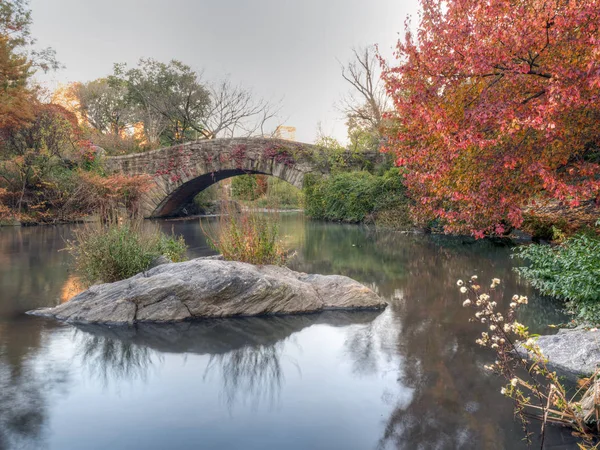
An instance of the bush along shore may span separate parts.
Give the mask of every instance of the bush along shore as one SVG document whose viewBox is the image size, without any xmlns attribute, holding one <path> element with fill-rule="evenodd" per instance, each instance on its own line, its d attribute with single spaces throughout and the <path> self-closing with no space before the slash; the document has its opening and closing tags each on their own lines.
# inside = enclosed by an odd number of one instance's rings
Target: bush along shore
<svg viewBox="0 0 600 450">
<path fill-rule="evenodd" d="M 410 201 L 407 196 L 399 169 L 391 168 L 379 176 L 366 171 L 335 173 L 328 177 L 307 175 L 305 181 L 305 211 L 308 216 L 315 219 L 353 223 L 369 223 L 385 227 L 401 229 L 411 228 L 413 224 L 409 214 Z"/>
<path fill-rule="evenodd" d="M 580 233 L 553 244 L 534 244 L 518 248 L 514 254 L 529 265 L 517 268 L 517 271 L 543 294 L 559 298 L 564 301 L 567 309 L 573 316 L 575 324 L 593 326 L 600 324 L 600 238 L 593 228 L 584 233 Z"/>
</svg>

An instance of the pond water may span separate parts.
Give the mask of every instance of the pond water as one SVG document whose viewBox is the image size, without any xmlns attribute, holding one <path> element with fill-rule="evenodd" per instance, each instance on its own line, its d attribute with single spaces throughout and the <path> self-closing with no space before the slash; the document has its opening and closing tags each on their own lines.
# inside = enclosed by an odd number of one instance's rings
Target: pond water
<svg viewBox="0 0 600 450">
<path fill-rule="evenodd" d="M 384 312 L 335 312 L 301 316 L 215 320 L 169 326 L 146 325 L 135 328 L 79 327 L 24 315 L 24 311 L 65 301 L 74 287 L 68 269 L 69 255 L 61 250 L 75 227 L 0 228 L 0 449 L 344 449 L 525 449 L 519 424 L 513 420 L 512 403 L 499 394 L 502 382 L 482 369 L 494 355 L 473 343 L 481 329 L 468 321 L 469 312 L 462 307 L 455 280 L 476 274 L 482 279 L 501 278 L 506 299 L 514 293 L 529 295 L 531 301 L 518 318 L 535 332 L 548 333 L 547 325 L 564 319 L 550 300 L 540 298 L 513 274 L 509 248 L 483 241 L 437 236 L 407 235 L 361 227 L 308 221 L 300 214 L 283 215 L 284 239 L 299 252 L 290 266 L 306 272 L 347 274 L 374 289 L 390 303 Z M 164 222 L 159 225 L 184 236 L 190 246 L 189 257 L 211 254 L 197 220 Z M 553 428 L 548 439 L 554 449 L 575 447 L 567 434 Z"/>
</svg>

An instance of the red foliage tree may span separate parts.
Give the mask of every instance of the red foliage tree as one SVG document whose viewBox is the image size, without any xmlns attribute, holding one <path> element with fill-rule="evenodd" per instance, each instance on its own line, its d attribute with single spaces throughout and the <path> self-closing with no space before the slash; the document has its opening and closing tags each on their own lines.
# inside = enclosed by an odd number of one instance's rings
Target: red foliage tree
<svg viewBox="0 0 600 450">
<path fill-rule="evenodd" d="M 422 11 L 418 30 L 411 32 L 407 23 L 405 38 L 398 42 L 395 64 L 384 64 L 383 79 L 394 102 L 393 125 L 387 132 L 387 149 L 397 154 L 397 164 L 406 169 L 406 183 L 416 203 L 415 215 L 422 220 L 440 219 L 447 232 L 470 232 L 478 236 L 503 233 L 507 226 L 519 226 L 522 222 L 522 208 L 540 199 L 555 199 L 572 206 L 584 199 L 597 197 L 599 192 L 600 124 L 600 0 L 556 1 L 532 0 L 421 0 Z"/>
</svg>

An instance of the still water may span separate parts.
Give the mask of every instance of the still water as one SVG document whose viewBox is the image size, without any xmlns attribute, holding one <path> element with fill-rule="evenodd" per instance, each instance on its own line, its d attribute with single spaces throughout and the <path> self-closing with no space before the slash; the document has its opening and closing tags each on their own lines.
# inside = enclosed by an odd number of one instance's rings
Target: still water
<svg viewBox="0 0 600 450">
<path fill-rule="evenodd" d="M 310 222 L 298 214 L 285 215 L 282 230 L 289 245 L 298 251 L 290 267 L 306 272 L 346 274 L 368 285 L 390 302 L 384 312 L 336 312 L 301 316 L 216 320 L 168 326 L 148 325 L 135 328 L 79 327 L 24 315 L 27 310 L 64 301 L 72 294 L 73 282 L 68 269 L 69 255 L 62 250 L 74 227 L 0 228 L 0 449 L 284 449 L 288 450 L 447 449 L 525 449 L 519 425 L 513 421 L 511 402 L 499 395 L 501 381 L 482 369 L 494 356 L 474 343 L 480 327 L 468 321 L 468 311 L 462 308 L 455 280 L 477 274 L 481 279 L 502 278 L 506 299 L 514 293 L 529 295 L 530 302 L 518 318 L 535 332 L 550 333 L 546 325 L 564 320 L 554 304 L 541 298 L 515 276 L 509 248 L 467 239 L 379 232 L 364 227 Z M 161 222 L 160 226 L 186 237 L 190 257 L 211 254 L 197 220 Z M 575 449 L 566 434 L 553 429 L 549 441 L 553 449 Z"/>
</svg>

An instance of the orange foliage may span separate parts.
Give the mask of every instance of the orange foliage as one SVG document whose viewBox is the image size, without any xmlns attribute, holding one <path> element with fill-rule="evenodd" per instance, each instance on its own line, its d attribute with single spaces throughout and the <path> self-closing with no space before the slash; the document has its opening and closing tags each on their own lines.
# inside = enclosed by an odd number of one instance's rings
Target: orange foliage
<svg viewBox="0 0 600 450">
<path fill-rule="evenodd" d="M 32 93 L 26 86 L 26 81 L 30 74 L 30 69 L 31 65 L 24 56 L 16 55 L 13 51 L 8 37 L 0 35 L 0 127 L 13 127 L 21 125 L 33 119 L 32 105 L 36 102 Z"/>
<path fill-rule="evenodd" d="M 6 189 L 2 188 L 0 188 L 0 220 L 5 219 L 7 219 L 10 215 L 10 211 L 5 202 L 5 197 L 7 193 Z"/>
<path fill-rule="evenodd" d="M 79 125 L 87 125 L 87 121 L 83 116 L 80 111 L 81 108 L 79 100 L 76 94 L 77 87 L 81 83 L 68 83 L 70 84 L 60 86 L 53 92 L 51 100 L 53 104 L 59 105 L 75 116 Z"/>
<path fill-rule="evenodd" d="M 80 174 L 81 184 L 77 197 L 81 205 L 85 205 L 90 213 L 98 212 L 104 220 L 115 220 L 119 209 L 125 209 L 131 216 L 135 216 L 139 215 L 141 205 L 142 195 L 152 187 L 152 178 L 148 175 L 129 176 L 120 174 L 113 175 L 108 177 L 103 177 L 97 174 L 82 171 Z"/>
</svg>

